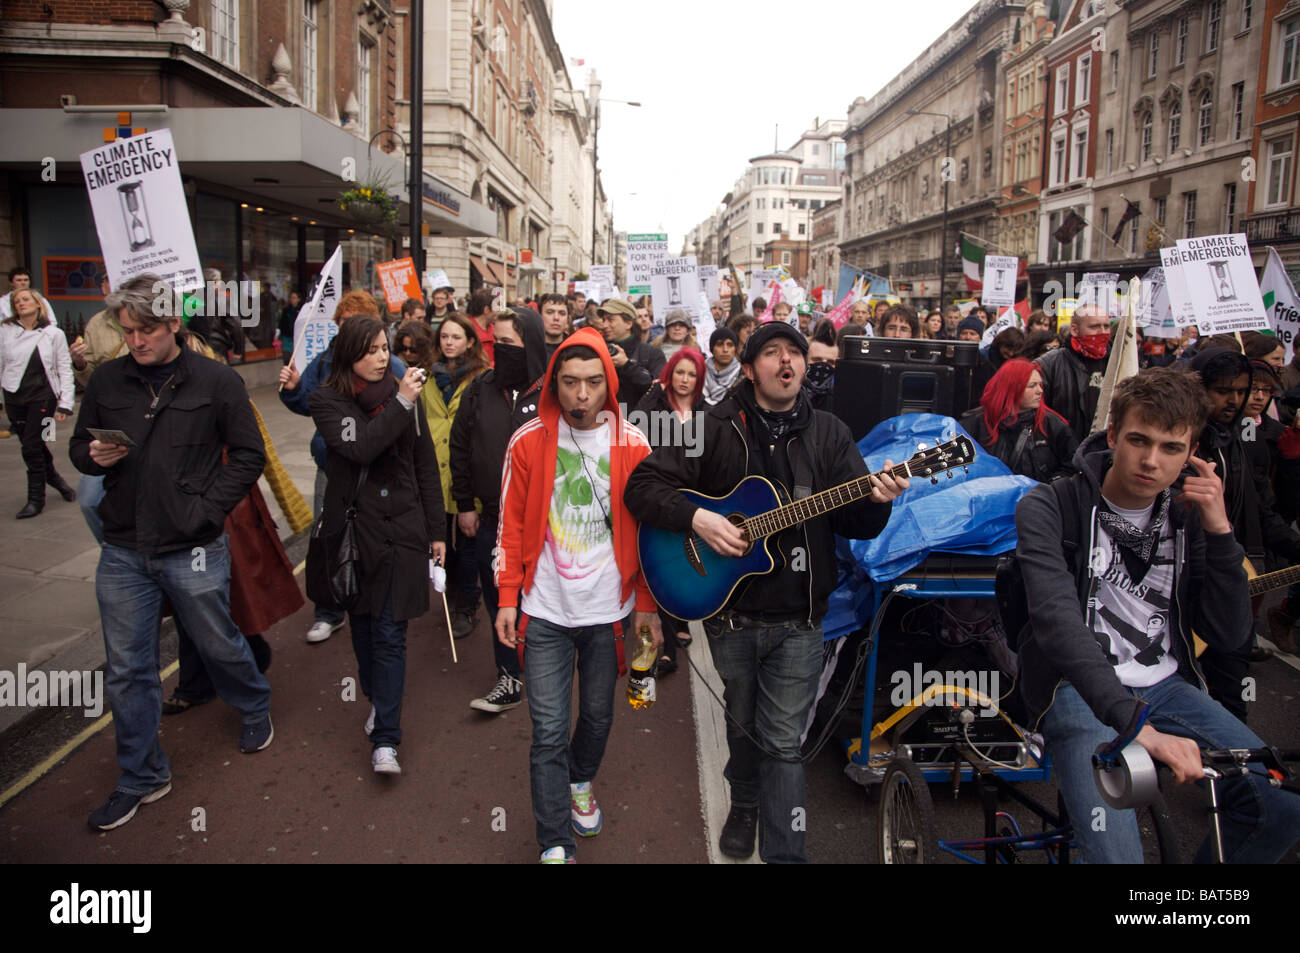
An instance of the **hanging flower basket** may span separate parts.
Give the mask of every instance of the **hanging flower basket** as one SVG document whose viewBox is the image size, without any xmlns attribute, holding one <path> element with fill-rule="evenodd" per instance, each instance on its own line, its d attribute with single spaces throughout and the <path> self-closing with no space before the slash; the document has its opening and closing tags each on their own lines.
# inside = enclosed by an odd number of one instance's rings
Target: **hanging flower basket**
<svg viewBox="0 0 1300 953">
<path fill-rule="evenodd" d="M 382 184 L 374 183 L 360 183 L 339 195 L 338 206 L 354 220 L 362 224 L 372 224 L 384 223 L 390 225 L 395 224 L 397 215 L 397 203 Z"/>
</svg>

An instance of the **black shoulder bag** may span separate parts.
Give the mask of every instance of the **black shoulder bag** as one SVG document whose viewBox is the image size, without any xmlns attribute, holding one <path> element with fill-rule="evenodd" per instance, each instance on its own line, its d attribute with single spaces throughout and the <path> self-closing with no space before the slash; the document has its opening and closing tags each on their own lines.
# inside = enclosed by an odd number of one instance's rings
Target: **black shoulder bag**
<svg viewBox="0 0 1300 953">
<path fill-rule="evenodd" d="M 313 528 L 308 547 L 306 574 L 306 594 L 317 606 L 349 612 L 355 608 L 360 596 L 361 584 L 359 567 L 360 557 L 356 536 L 357 501 L 368 474 L 368 465 L 361 470 L 353 497 L 345 513 L 344 525 L 337 533 L 327 536 L 322 532 L 327 512 L 323 509 Z"/>
</svg>

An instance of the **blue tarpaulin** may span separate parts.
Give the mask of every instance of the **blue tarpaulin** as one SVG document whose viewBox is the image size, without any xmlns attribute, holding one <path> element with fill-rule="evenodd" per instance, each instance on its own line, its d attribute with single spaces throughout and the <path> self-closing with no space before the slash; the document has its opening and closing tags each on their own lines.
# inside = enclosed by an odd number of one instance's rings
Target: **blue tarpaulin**
<svg viewBox="0 0 1300 953">
<path fill-rule="evenodd" d="M 846 634 L 866 625 L 887 583 L 922 562 L 932 551 L 973 555 L 993 555 L 1015 549 L 1014 509 L 1022 496 L 1038 483 L 1030 478 L 1011 474 L 1007 467 L 972 439 L 976 454 L 966 473 L 960 468 L 950 471 L 954 476 L 939 475 L 937 485 L 924 478 L 912 478 L 910 489 L 894 501 L 892 515 L 884 531 L 873 540 L 836 540 L 840 558 L 840 586 L 833 592 L 823 626 L 827 639 Z M 886 458 L 897 465 L 916 454 L 921 443 L 930 448 L 966 433 L 953 418 L 934 414 L 905 414 L 880 423 L 858 443 L 858 449 L 872 473 L 883 469 Z"/>
</svg>

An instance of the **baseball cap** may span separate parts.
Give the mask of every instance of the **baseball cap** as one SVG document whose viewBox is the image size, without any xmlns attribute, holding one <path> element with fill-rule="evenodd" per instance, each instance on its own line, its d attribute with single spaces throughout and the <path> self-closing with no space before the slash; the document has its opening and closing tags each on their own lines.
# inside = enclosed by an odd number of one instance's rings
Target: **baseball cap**
<svg viewBox="0 0 1300 953">
<path fill-rule="evenodd" d="M 665 322 L 665 327 L 675 324 L 684 324 L 691 327 L 692 323 L 689 313 L 682 309 L 673 309 L 668 312 Z"/>
<path fill-rule="evenodd" d="M 635 309 L 630 303 L 618 298 L 609 298 L 598 306 L 597 313 L 617 314 L 629 322 L 634 322 L 637 316 Z"/>
<path fill-rule="evenodd" d="M 743 364 L 752 364 L 766 344 L 774 338 L 780 336 L 788 338 L 798 347 L 802 354 L 806 356 L 808 351 L 808 342 L 795 326 L 781 321 L 762 323 L 750 336 L 746 344 L 741 360 Z"/>
</svg>

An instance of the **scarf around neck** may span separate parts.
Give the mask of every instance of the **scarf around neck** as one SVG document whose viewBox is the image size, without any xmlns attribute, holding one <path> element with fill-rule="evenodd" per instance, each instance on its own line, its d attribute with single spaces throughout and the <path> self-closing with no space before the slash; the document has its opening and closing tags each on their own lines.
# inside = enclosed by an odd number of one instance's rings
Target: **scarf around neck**
<svg viewBox="0 0 1300 953">
<path fill-rule="evenodd" d="M 725 370 L 719 371 L 716 367 L 714 357 L 708 357 L 705 362 L 706 371 L 703 392 L 705 402 L 711 405 L 719 403 L 725 396 L 735 382 L 740 373 L 741 365 L 738 358 L 734 358 Z"/>
<path fill-rule="evenodd" d="M 385 376 L 376 382 L 368 382 L 353 374 L 353 395 L 361 407 L 370 417 L 376 416 L 397 393 L 399 383 L 391 371 L 386 371 Z"/>
</svg>

